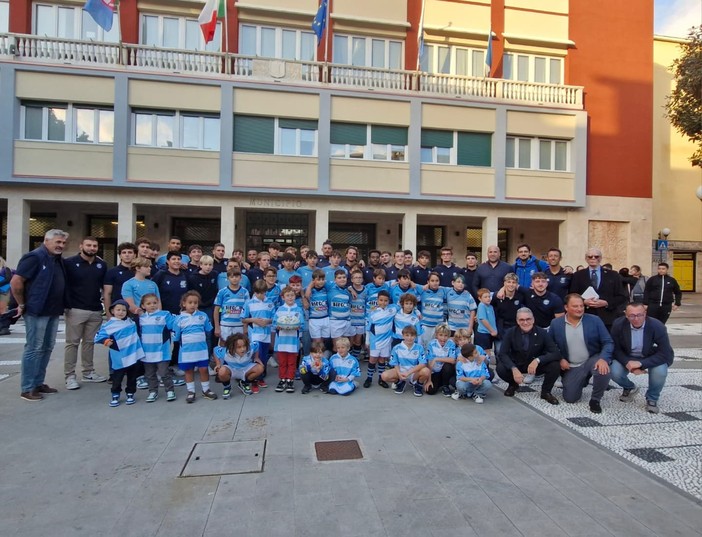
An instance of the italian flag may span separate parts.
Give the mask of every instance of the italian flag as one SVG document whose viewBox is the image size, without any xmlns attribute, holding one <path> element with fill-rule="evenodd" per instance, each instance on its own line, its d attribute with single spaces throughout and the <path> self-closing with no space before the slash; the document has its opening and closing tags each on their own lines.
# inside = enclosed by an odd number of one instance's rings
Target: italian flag
<svg viewBox="0 0 702 537">
<path fill-rule="evenodd" d="M 226 0 L 207 0 L 203 9 L 198 18 L 198 19 L 206 44 L 213 40 L 216 30 L 217 20 L 225 18 L 226 8 Z"/>
</svg>

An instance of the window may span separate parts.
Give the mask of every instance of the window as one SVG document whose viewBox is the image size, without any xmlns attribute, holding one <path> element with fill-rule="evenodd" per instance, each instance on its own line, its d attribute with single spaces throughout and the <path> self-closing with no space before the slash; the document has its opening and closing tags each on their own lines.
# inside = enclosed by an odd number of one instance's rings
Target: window
<svg viewBox="0 0 702 537">
<path fill-rule="evenodd" d="M 113 110 L 106 108 L 93 108 L 82 105 L 77 105 L 62 103 L 43 103 L 23 102 L 21 113 L 21 138 L 25 140 L 56 141 L 60 142 L 112 144 L 114 134 L 114 115 Z"/>
<path fill-rule="evenodd" d="M 421 163 L 446 164 L 491 167 L 492 134 L 488 133 L 466 132 L 457 132 L 427 129 L 423 129 L 421 136 Z"/>
<path fill-rule="evenodd" d="M 113 16 L 113 25 L 110 31 L 106 32 L 96 24 L 92 17 L 80 7 L 75 7 L 58 5 L 34 4 L 34 35 L 53 37 L 110 42 L 118 43 L 120 34 L 119 27 L 119 20 L 118 16 Z M 0 2 L 0 31 L 8 31 L 2 30 L 3 10 L 3 3 L 6 7 L 10 3 Z"/>
<path fill-rule="evenodd" d="M 316 42 L 316 37 L 313 32 L 286 28 L 250 25 L 241 23 L 239 35 L 239 53 L 243 55 L 295 60 L 310 61 L 315 60 Z"/>
<path fill-rule="evenodd" d="M 345 123 L 331 123 L 331 157 L 336 158 L 349 158 L 394 161 L 406 162 L 407 146 L 407 127 L 398 127 Z"/>
<path fill-rule="evenodd" d="M 516 80 L 528 82 L 559 84 L 563 84 L 562 70 L 563 58 L 527 55 L 523 54 L 505 53 L 503 60 L 503 75 L 505 79 Z"/>
<path fill-rule="evenodd" d="M 506 168 L 537 169 L 547 171 L 569 171 L 570 151 L 570 142 L 565 140 L 556 140 L 532 138 L 524 138 L 508 137 L 506 142 Z"/>
<path fill-rule="evenodd" d="M 216 52 L 220 51 L 222 24 L 218 22 L 213 40 L 206 44 L 198 20 L 180 17 L 161 15 L 143 15 L 141 23 L 141 33 L 140 44 L 172 49 Z"/>
<path fill-rule="evenodd" d="M 358 36 L 334 35 L 333 48 L 333 63 L 344 65 L 350 65 L 362 67 L 375 67 L 387 69 L 402 69 L 402 42 L 393 40 Z"/>
<path fill-rule="evenodd" d="M 485 75 L 485 50 L 473 49 L 462 47 L 436 45 L 428 44 L 424 48 L 420 61 L 421 71 L 431 73 L 452 74 L 463 76 L 468 76 L 481 77 Z"/>
<path fill-rule="evenodd" d="M 9 30 L 9 1 L 5 0 L 0 0 L 0 33 L 7 33 Z"/>
<path fill-rule="evenodd" d="M 317 156 L 317 147 L 318 125 L 317 120 L 306 120 L 255 116 L 238 115 L 234 116 L 234 152 L 241 152 L 300 156 Z"/>
<path fill-rule="evenodd" d="M 161 147 L 218 151 L 220 143 L 220 121 L 218 116 L 174 111 L 161 111 L 137 110 L 132 113 L 134 127 L 133 136 L 133 143 L 138 146 Z"/>
</svg>

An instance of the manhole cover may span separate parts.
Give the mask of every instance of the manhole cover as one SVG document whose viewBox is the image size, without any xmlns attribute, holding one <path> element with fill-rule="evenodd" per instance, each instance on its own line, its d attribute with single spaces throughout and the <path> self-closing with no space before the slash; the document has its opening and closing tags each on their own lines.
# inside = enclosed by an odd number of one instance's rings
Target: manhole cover
<svg viewBox="0 0 702 537">
<path fill-rule="evenodd" d="M 363 459 L 363 455 L 360 447 L 358 441 L 354 440 L 339 440 L 335 441 L 331 441 L 315 442 L 315 450 L 318 461 L 333 461 L 346 460 Z"/>
<path fill-rule="evenodd" d="M 257 441 L 209 442 L 196 443 L 181 473 L 182 477 L 225 475 L 262 472 L 263 467 L 264 455 L 266 443 L 265 439 Z"/>
</svg>

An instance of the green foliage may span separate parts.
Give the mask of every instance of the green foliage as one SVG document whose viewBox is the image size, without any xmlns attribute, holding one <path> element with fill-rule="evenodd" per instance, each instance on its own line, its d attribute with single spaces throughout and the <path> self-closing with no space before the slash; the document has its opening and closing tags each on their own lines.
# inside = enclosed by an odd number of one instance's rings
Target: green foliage
<svg viewBox="0 0 702 537">
<path fill-rule="evenodd" d="M 682 53 L 673 63 L 671 67 L 675 81 L 675 87 L 668 98 L 665 106 L 667 115 L 674 127 L 696 145 L 696 149 L 690 158 L 693 166 L 702 167 L 702 26 L 690 28 L 688 41 L 681 45 Z"/>
</svg>

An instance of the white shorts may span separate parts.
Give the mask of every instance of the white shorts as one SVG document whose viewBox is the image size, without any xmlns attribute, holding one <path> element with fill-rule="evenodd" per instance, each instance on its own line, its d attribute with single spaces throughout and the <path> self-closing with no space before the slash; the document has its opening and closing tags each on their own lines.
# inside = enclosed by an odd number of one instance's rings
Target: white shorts
<svg viewBox="0 0 702 537">
<path fill-rule="evenodd" d="M 341 337 L 346 337 L 351 335 L 351 325 L 349 320 L 344 320 L 330 319 L 330 337 L 334 339 Z"/>
<path fill-rule="evenodd" d="M 331 338 L 330 321 L 328 317 L 318 319 L 316 318 L 309 318 L 309 331 L 311 339 L 316 339 Z"/>
<path fill-rule="evenodd" d="M 431 341 L 434 337 L 436 327 L 421 326 L 424 331 L 419 337 L 419 343 L 426 349 Z"/>
<path fill-rule="evenodd" d="M 220 367 L 226 367 L 231 373 L 231 379 L 236 380 L 246 380 L 246 374 L 256 365 L 253 363 L 241 368 L 229 366 L 228 364 L 224 364 Z"/>
<path fill-rule="evenodd" d="M 392 338 L 389 338 L 379 343 L 380 342 L 375 341 L 371 341 L 370 350 L 370 357 L 376 358 L 378 357 L 389 358 L 391 353 L 392 345 Z"/>
<path fill-rule="evenodd" d="M 241 326 L 220 326 L 220 339 L 224 341 L 230 336 L 239 333 L 244 333 L 243 325 Z"/>
<path fill-rule="evenodd" d="M 352 324 L 350 328 L 350 334 L 351 336 L 362 335 L 365 333 L 365 325 L 354 325 Z"/>
</svg>

